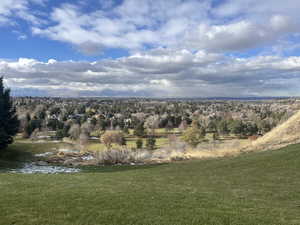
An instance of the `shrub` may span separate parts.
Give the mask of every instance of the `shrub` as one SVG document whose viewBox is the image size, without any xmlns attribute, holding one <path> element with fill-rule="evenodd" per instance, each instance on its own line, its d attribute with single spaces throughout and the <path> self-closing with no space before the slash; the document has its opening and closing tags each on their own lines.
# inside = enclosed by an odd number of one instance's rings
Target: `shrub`
<svg viewBox="0 0 300 225">
<path fill-rule="evenodd" d="M 57 129 L 55 136 L 57 139 L 63 139 L 64 137 L 64 133 L 62 129 L 58 130 Z"/>
<path fill-rule="evenodd" d="M 146 145 L 147 149 L 152 150 L 155 148 L 156 140 L 153 136 L 151 136 L 147 138 L 146 141 Z"/>
<path fill-rule="evenodd" d="M 108 149 L 106 150 L 97 152 L 96 154 L 96 158 L 99 164 L 104 164 L 109 165 L 120 164 L 139 163 L 143 163 L 151 158 L 151 154 L 147 151 L 134 151 L 126 149 L 119 149 L 121 150 L 115 149 Z"/>
<path fill-rule="evenodd" d="M 136 143 L 136 147 L 137 149 L 141 149 L 143 146 L 143 141 L 140 137 L 139 139 L 137 139 Z"/>
</svg>

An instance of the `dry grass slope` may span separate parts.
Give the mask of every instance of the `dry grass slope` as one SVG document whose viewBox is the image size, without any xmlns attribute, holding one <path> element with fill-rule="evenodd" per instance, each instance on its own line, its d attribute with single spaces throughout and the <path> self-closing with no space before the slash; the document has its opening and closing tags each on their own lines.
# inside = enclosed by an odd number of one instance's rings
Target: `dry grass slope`
<svg viewBox="0 0 300 225">
<path fill-rule="evenodd" d="M 253 142 L 243 150 L 247 151 L 268 150 L 273 150 L 281 148 L 289 145 L 294 144 L 300 143 L 300 111 L 296 113 L 284 123 L 276 127 L 262 137 Z"/>
<path fill-rule="evenodd" d="M 219 144 L 215 145 L 211 145 L 210 147 L 204 146 L 200 146 L 196 149 L 189 149 L 185 154 L 185 158 L 215 158 L 229 156 L 236 156 L 243 152 L 251 152 L 258 151 L 275 150 L 280 149 L 289 145 L 300 143 L 300 110 L 285 122 L 276 127 L 266 134 L 258 139 L 254 141 L 246 140 L 234 140 Z"/>
</svg>

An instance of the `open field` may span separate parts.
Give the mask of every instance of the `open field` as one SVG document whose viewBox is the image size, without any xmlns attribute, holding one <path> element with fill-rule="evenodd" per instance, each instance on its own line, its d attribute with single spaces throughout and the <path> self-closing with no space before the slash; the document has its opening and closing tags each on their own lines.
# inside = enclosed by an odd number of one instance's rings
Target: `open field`
<svg viewBox="0 0 300 225">
<path fill-rule="evenodd" d="M 170 134 L 177 134 L 179 139 L 181 134 L 177 128 L 167 131 L 162 128 L 158 128 L 160 129 L 155 129 L 156 140 L 156 144 L 155 146 L 156 148 L 160 148 L 166 146 L 169 142 L 167 136 Z M 130 149 L 136 148 L 136 142 L 139 138 L 133 135 L 133 129 L 129 129 L 129 134 L 125 135 L 126 141 L 126 147 Z M 89 143 L 87 146 L 86 150 L 93 151 L 98 151 L 105 150 L 106 146 L 102 143 L 100 143 L 100 140 L 92 140 L 94 141 L 89 141 Z M 114 144 L 113 144 L 112 148 L 118 149 L 122 148 L 121 146 Z M 146 138 L 141 138 L 143 141 L 143 145 L 145 148 L 146 144 Z"/>
<path fill-rule="evenodd" d="M 175 134 L 178 140 L 181 140 L 182 134 L 177 128 L 167 131 L 163 128 L 155 129 L 155 137 L 156 141 L 155 145 L 155 149 L 157 149 L 169 146 L 169 142 L 168 135 Z M 106 149 L 106 147 L 100 140 L 97 136 L 94 136 L 95 139 L 90 139 L 85 147 L 85 150 L 90 151 L 101 151 Z M 131 149 L 136 149 L 136 141 L 140 138 L 133 135 L 133 130 L 129 128 L 129 134 L 125 134 L 126 144 L 126 148 Z M 38 139 L 33 141 L 30 139 L 26 139 L 22 138 L 20 134 L 16 137 L 16 141 L 19 143 L 31 144 L 47 142 L 48 143 L 54 143 L 53 141 L 49 141 L 49 139 Z M 219 137 L 219 140 L 223 142 L 227 140 L 237 140 L 241 142 L 245 141 L 233 135 L 227 135 L 226 137 L 222 136 Z M 204 142 L 212 140 L 212 133 L 207 133 Z M 45 136 L 54 137 L 55 133 L 51 132 L 44 132 L 43 135 Z M 112 148 L 117 149 L 121 149 L 125 147 L 116 144 L 112 144 Z M 146 137 L 142 138 L 143 142 L 143 147 L 146 148 Z M 68 139 L 67 143 L 72 143 L 76 145 L 76 142 L 72 141 Z M 93 132 L 92 135 L 96 135 Z M 61 140 L 56 142 L 62 142 Z"/>
<path fill-rule="evenodd" d="M 87 146 L 87 150 L 94 151 L 98 151 L 105 150 L 106 148 L 106 146 L 104 144 L 97 140 L 93 141 L 90 141 L 88 145 Z M 126 142 L 127 140 L 126 147 L 130 149 L 136 148 L 136 140 L 139 138 L 133 137 L 126 137 Z M 156 148 L 160 148 L 168 144 L 168 139 L 166 138 L 157 138 L 156 141 Z M 118 149 L 123 147 L 120 146 L 115 144 L 114 143 L 112 147 Z M 145 148 L 146 144 L 146 138 L 143 138 L 143 145 Z"/>
<path fill-rule="evenodd" d="M 299 174 L 300 166 L 300 145 L 293 145 L 281 150 L 266 152 L 245 154 L 234 158 L 229 157 L 207 160 L 184 161 L 170 164 L 142 166 L 89 167 L 84 169 L 82 173 L 49 175 L 41 174 L 29 175 L 0 173 L 0 224 L 31 225 L 39 224 L 48 225 L 125 224 L 168 224 L 243 225 L 275 225 L 280 224 L 285 225 L 300 224 L 300 178 Z M 29 148 L 29 144 L 14 144 L 9 148 L 11 158 L 44 151 L 45 146 L 37 144 Z M 20 149 L 26 149 L 25 153 Z"/>
</svg>

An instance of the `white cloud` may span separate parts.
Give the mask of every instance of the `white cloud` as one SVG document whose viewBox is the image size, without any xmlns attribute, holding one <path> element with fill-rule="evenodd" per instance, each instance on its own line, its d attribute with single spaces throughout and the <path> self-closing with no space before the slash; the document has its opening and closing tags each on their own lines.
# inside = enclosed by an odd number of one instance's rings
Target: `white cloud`
<svg viewBox="0 0 300 225">
<path fill-rule="evenodd" d="M 290 2 L 283 4 L 268 0 L 262 2 L 257 0 L 235 1 L 228 1 L 214 9 L 210 0 L 199 1 L 195 0 L 183 1 L 179 0 L 154 2 L 149 0 L 125 0 L 119 5 L 109 4 L 109 8 L 99 8 L 87 13 L 78 5 L 64 4 L 52 11 L 50 19 L 56 24 L 42 27 L 35 26 L 32 30 L 34 34 L 44 36 L 48 38 L 73 44 L 86 53 L 95 53 L 107 48 L 122 48 L 135 51 L 143 49 L 147 46 L 177 48 L 188 48 L 192 50 L 199 50 L 204 49 L 212 51 L 236 51 L 256 47 L 267 43 L 271 44 L 288 34 L 299 32 L 299 23 L 295 19 L 299 17 L 295 10 L 290 6 L 284 6 L 294 3 L 300 8 L 300 3 L 296 0 L 287 0 Z M 266 10 L 261 11 L 261 7 Z"/>
<path fill-rule="evenodd" d="M 47 90 L 48 95 L 75 95 L 81 96 L 86 95 L 93 96 L 97 95 L 162 96 L 231 96 L 266 95 L 299 95 L 300 82 L 300 57 L 259 56 L 250 58 L 233 58 L 201 51 L 195 53 L 185 50 L 156 49 L 146 53 L 138 53 L 132 56 L 113 60 L 106 60 L 94 62 L 84 62 L 66 61 L 62 62 L 52 59 L 47 62 L 42 62 L 31 59 L 20 59 L 16 61 L 0 60 L 0 73 L 4 75 L 7 82 L 14 90 L 27 88 L 29 90 Z"/>
<path fill-rule="evenodd" d="M 31 23 L 31 29 L 33 34 L 45 37 L 50 39 L 72 44 L 86 54 L 94 54 L 102 52 L 105 48 L 122 48 L 134 52 L 151 48 L 163 47 L 180 49 L 186 48 L 192 51 L 203 50 L 223 52 L 230 51 L 238 51 L 255 48 L 264 45 L 271 48 L 288 39 L 289 35 L 300 34 L 300 17 L 298 12 L 300 7 L 300 1 L 296 0 L 277 1 L 271 0 L 231 0 L 225 1 L 214 7 L 211 0 L 183 0 L 162 1 L 140 0 L 125 0 L 120 3 L 111 0 L 95 2 L 95 8 L 86 11 L 87 3 L 83 1 L 68 3 L 63 1 L 54 8 L 46 7 L 49 2 L 45 0 L 0 0 L 0 25 L 11 25 L 16 23 L 15 18 L 23 19 Z M 34 8 L 36 4 L 43 6 L 38 9 Z"/>
<path fill-rule="evenodd" d="M 15 19 L 13 18 L 19 18 L 29 22 L 35 25 L 39 25 L 43 23 L 45 23 L 45 21 L 37 16 L 34 11 L 30 8 L 30 4 L 37 4 L 41 5 L 45 4 L 45 0 L 1 0 L 0 3 L 0 25 L 4 25 L 6 26 L 11 25 L 15 25 L 16 23 Z"/>
<path fill-rule="evenodd" d="M 278 14 L 288 15 L 294 17 L 299 17 L 298 10 L 300 6 L 300 2 L 297 0 L 284 0 L 286 1 L 278 0 L 266 0 L 262 1 L 258 0 L 226 0 L 216 8 L 212 11 L 215 16 L 219 16 L 220 18 L 245 17 L 245 16 L 254 20 L 259 20 L 267 18 L 271 15 Z"/>
<path fill-rule="evenodd" d="M 27 39 L 27 35 L 22 34 L 18 36 L 18 40 L 23 40 Z"/>
<path fill-rule="evenodd" d="M 140 1 L 136 0 L 125 0 L 122 4 L 108 10 L 98 9 L 90 13 L 86 13 L 78 6 L 70 4 L 64 4 L 60 7 L 53 10 L 51 14 L 51 20 L 57 25 L 42 27 L 33 27 L 32 31 L 34 34 L 48 37 L 52 39 L 70 43 L 76 46 L 84 52 L 94 52 L 90 49 L 95 48 L 97 50 L 105 48 L 122 48 L 132 50 L 138 50 L 142 49 L 147 45 L 158 47 L 162 45 L 177 45 L 177 38 L 182 38 L 183 36 L 197 20 L 205 19 L 207 12 L 209 6 L 207 2 L 203 3 L 195 0 L 190 0 L 183 2 L 179 0 L 154 2 L 149 0 Z"/>
</svg>

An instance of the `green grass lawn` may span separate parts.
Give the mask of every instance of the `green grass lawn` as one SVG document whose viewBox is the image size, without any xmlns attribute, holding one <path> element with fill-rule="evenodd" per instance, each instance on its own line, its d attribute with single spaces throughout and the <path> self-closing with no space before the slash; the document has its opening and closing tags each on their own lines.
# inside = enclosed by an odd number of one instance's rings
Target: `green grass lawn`
<svg viewBox="0 0 300 225">
<path fill-rule="evenodd" d="M 158 129 L 153 129 L 155 130 L 155 134 L 158 135 L 162 135 L 175 134 L 179 134 L 181 133 L 179 129 L 178 128 L 174 128 L 168 131 L 164 128 L 156 128 Z M 129 129 L 129 133 L 132 137 L 134 133 L 134 129 Z"/>
<path fill-rule="evenodd" d="M 86 168 L 83 173 L 54 175 L 36 174 L 29 175 L 0 173 L 0 225 L 94 225 L 103 224 L 127 225 L 134 224 L 153 225 L 157 224 L 166 225 L 188 224 L 205 225 L 300 225 L 300 145 L 293 145 L 281 150 L 266 152 L 245 154 L 238 157 L 206 160 L 183 161 L 170 164 L 145 166 L 134 166 L 94 167 Z M 18 148 L 15 144 L 12 148 Z"/>
<path fill-rule="evenodd" d="M 101 151 L 106 149 L 106 146 L 102 143 L 98 142 L 100 141 L 94 140 L 96 141 L 90 141 L 86 149 L 90 151 Z M 135 148 L 136 148 L 136 142 L 138 138 L 136 137 L 127 137 L 126 140 L 126 147 L 130 149 Z M 166 138 L 156 138 L 156 145 L 155 143 L 156 148 L 160 148 L 164 146 L 168 145 L 168 139 Z M 116 144 L 113 144 L 111 148 L 120 149 L 123 147 Z M 146 147 L 146 138 L 142 138 L 143 142 L 143 146 Z"/>
<path fill-rule="evenodd" d="M 155 135 L 156 143 L 155 148 L 160 148 L 168 146 L 169 142 L 168 137 L 168 135 L 173 134 L 175 134 L 180 141 L 182 135 L 181 134 L 180 130 L 177 128 L 175 128 L 169 131 L 165 131 L 167 130 L 163 128 L 157 128 L 159 129 L 155 129 Z M 133 135 L 134 131 L 133 129 L 129 129 L 129 134 L 125 135 L 126 141 L 126 147 L 130 149 L 136 148 L 136 140 L 140 138 Z M 90 140 L 88 146 L 87 144 L 86 150 L 91 151 L 101 151 L 106 149 L 106 146 L 102 143 L 100 143 L 100 140 Z M 235 136 L 229 136 L 223 137 L 219 137 L 222 141 L 226 140 L 239 139 Z M 212 139 L 213 134 L 211 133 L 207 133 L 205 138 L 207 141 Z M 116 145 L 118 144 L 114 144 L 113 143 L 112 148 L 117 149 L 122 149 L 122 146 Z M 146 147 L 146 138 L 142 138 L 143 142 L 143 147 Z"/>
</svg>

